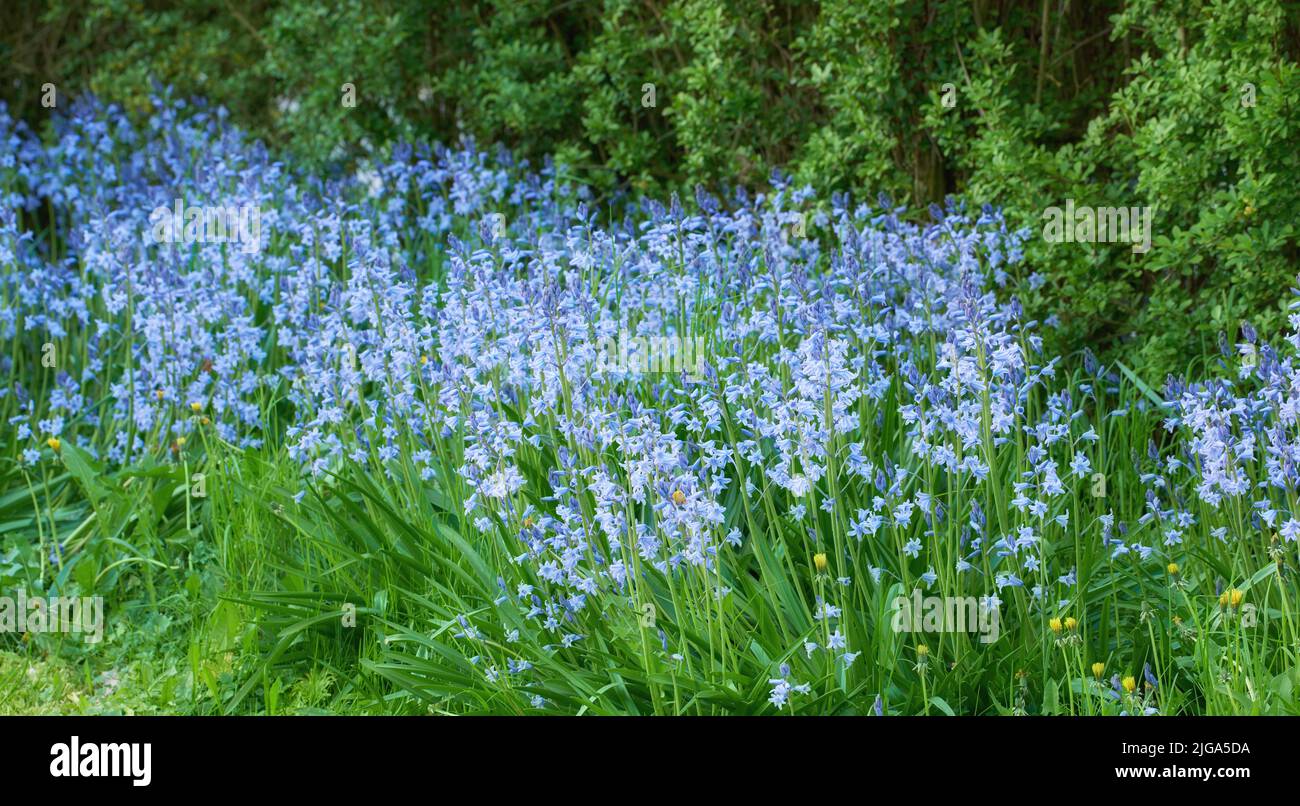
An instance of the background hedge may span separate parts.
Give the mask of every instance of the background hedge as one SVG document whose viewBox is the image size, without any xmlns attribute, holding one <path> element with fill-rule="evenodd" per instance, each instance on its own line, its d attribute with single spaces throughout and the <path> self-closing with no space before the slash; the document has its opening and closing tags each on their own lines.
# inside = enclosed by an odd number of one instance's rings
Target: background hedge
<svg viewBox="0 0 1300 806">
<path fill-rule="evenodd" d="M 130 108 L 143 108 L 156 82 L 228 106 L 235 120 L 278 147 L 314 162 L 347 160 L 400 138 L 454 139 L 463 134 L 503 143 L 535 161 L 551 154 L 576 180 L 658 194 L 699 184 L 762 186 L 776 167 L 825 189 L 850 190 L 867 200 L 883 192 L 918 209 L 949 194 L 1005 207 L 1012 220 L 1041 231 L 1044 207 L 1064 204 L 1156 207 L 1154 249 L 1137 256 L 1125 245 L 1048 244 L 1033 237 L 1025 270 L 1009 287 L 1031 311 L 1055 316 L 1057 347 L 1122 355 L 1151 380 L 1191 369 L 1246 320 L 1267 333 L 1278 326 L 1297 269 L 1296 220 L 1300 205 L 1300 3 L 1271 0 L 1172 0 L 996 2 L 685 0 L 557 0 L 356 0 L 325 4 L 307 0 L 141 2 L 137 0 L 10 0 L 0 10 L 0 96 L 33 124 L 48 118 L 41 85 L 56 83 L 61 104 L 86 89 Z M 345 82 L 356 88 L 356 107 L 341 103 Z"/>
</svg>

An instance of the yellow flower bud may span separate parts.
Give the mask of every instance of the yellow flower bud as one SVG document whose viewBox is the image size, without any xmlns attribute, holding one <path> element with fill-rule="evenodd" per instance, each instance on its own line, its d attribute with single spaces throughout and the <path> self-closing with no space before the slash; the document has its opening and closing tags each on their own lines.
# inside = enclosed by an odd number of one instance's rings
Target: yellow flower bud
<svg viewBox="0 0 1300 806">
<path fill-rule="evenodd" d="M 190 406 L 191 410 L 195 413 L 201 412 L 202 408 L 202 404 L 196 401 L 191 403 Z"/>
<path fill-rule="evenodd" d="M 682 505 L 686 502 L 687 498 L 686 494 L 682 490 L 678 489 L 672 493 L 672 501 L 678 506 Z"/>
<path fill-rule="evenodd" d="M 1104 671 L 1105 667 L 1104 663 L 1100 662 L 1093 662 L 1091 669 L 1094 677 L 1100 679 Z"/>
<path fill-rule="evenodd" d="M 47 445 L 53 450 L 57 452 L 61 449 L 61 442 L 58 438 L 52 437 L 47 440 Z"/>
<path fill-rule="evenodd" d="M 1176 576 L 1180 573 L 1180 569 L 1177 563 L 1172 562 L 1168 564 L 1167 569 L 1168 574 L 1172 576 Z"/>
<path fill-rule="evenodd" d="M 1054 617 L 1049 620 L 1049 628 L 1055 633 L 1060 633 L 1063 625 L 1061 619 L 1057 617 Z"/>
<path fill-rule="evenodd" d="M 814 565 L 818 573 L 823 573 L 827 570 L 828 564 L 827 554 L 821 552 L 814 554 L 813 560 Z"/>
<path fill-rule="evenodd" d="M 1077 620 L 1073 617 L 1068 617 L 1064 619 L 1064 625 L 1067 630 L 1072 631 L 1076 630 L 1078 625 Z"/>
<path fill-rule="evenodd" d="M 1136 689 L 1136 679 L 1132 676 L 1125 676 L 1122 681 L 1122 686 L 1127 693 L 1133 693 Z"/>
</svg>

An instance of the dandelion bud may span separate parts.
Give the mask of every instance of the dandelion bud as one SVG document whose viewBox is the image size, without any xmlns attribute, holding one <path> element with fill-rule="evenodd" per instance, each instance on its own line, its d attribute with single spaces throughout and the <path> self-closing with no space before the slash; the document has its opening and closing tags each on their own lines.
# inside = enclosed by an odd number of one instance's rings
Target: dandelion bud
<svg viewBox="0 0 1300 806">
<path fill-rule="evenodd" d="M 202 404 L 196 401 L 191 403 L 190 406 L 191 410 L 195 413 L 201 412 L 202 408 Z"/>
<path fill-rule="evenodd" d="M 61 449 L 61 442 L 58 438 L 52 437 L 47 440 L 47 445 L 53 450 L 57 452 Z"/>
<path fill-rule="evenodd" d="M 1061 619 L 1057 617 L 1054 617 L 1049 620 L 1049 628 L 1055 633 L 1060 633 L 1063 625 Z"/>
<path fill-rule="evenodd" d="M 683 505 L 686 501 L 686 495 L 682 490 L 678 489 L 672 493 L 672 499 L 673 503 L 679 506 Z"/>
<path fill-rule="evenodd" d="M 827 554 L 818 552 L 814 555 L 813 560 L 817 573 L 825 573 L 828 566 Z"/>
<path fill-rule="evenodd" d="M 929 652 L 927 644 L 918 644 L 916 648 L 916 652 L 919 658 L 923 659 L 927 657 Z"/>
<path fill-rule="evenodd" d="M 1076 630 L 1078 625 L 1077 620 L 1073 617 L 1068 617 L 1064 619 L 1064 625 L 1067 630 L 1072 631 Z"/>
<path fill-rule="evenodd" d="M 1100 662 L 1094 662 L 1091 667 L 1091 670 L 1095 678 L 1100 679 L 1104 671 L 1105 667 L 1104 663 Z"/>
<path fill-rule="evenodd" d="M 1176 576 L 1180 573 L 1180 569 L 1177 563 L 1172 562 L 1168 564 L 1167 569 L 1168 574 L 1172 576 Z"/>
<path fill-rule="evenodd" d="M 1130 675 L 1131 676 L 1125 676 L 1122 681 L 1122 686 L 1126 692 L 1132 694 L 1137 688 L 1135 677 Z"/>
<path fill-rule="evenodd" d="M 1232 607 L 1236 608 L 1240 606 L 1244 598 L 1244 592 L 1238 589 L 1234 588 L 1229 591 L 1229 600 Z"/>
</svg>

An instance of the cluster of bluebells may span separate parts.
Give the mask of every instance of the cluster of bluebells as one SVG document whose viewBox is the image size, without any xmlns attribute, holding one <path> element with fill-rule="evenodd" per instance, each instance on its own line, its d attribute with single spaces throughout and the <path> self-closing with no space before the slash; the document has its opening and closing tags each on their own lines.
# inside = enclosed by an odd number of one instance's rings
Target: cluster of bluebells
<svg viewBox="0 0 1300 806">
<path fill-rule="evenodd" d="M 1150 526 L 1159 545 L 1166 553 L 1181 553 L 1186 537 L 1203 518 L 1210 537 L 1245 548 L 1259 565 L 1268 560 L 1279 563 L 1286 552 L 1295 550 L 1300 533 L 1300 514 L 1295 503 L 1300 474 L 1300 442 L 1296 428 L 1300 410 L 1300 367 L 1295 364 L 1300 345 L 1300 289 L 1293 289 L 1289 331 L 1281 348 L 1262 342 L 1248 322 L 1241 327 L 1241 342 L 1234 349 L 1222 335 L 1219 377 L 1190 384 L 1172 377 L 1167 380 L 1163 396 L 1169 401 L 1164 430 L 1172 437 L 1163 451 L 1152 441 L 1147 457 L 1134 460 L 1142 466 L 1147 507 L 1139 522 Z"/>
<path fill-rule="evenodd" d="M 145 126 L 89 99 L 77 103 L 44 140 L 0 112 L 0 331 L 39 356 L 42 344 L 76 344 L 47 381 L 31 370 L 0 397 L 25 466 L 49 460 L 48 439 L 70 440 L 120 467 L 202 427 L 234 446 L 256 448 L 267 440 L 271 408 L 290 421 L 277 445 L 302 467 L 304 485 L 354 469 L 438 489 L 453 501 L 465 531 L 507 541 L 499 597 L 472 618 L 462 614 L 454 639 L 488 684 L 516 690 L 534 708 L 549 701 L 529 688 L 543 651 L 580 665 L 591 635 L 663 598 L 662 579 L 725 615 L 739 578 L 789 572 L 801 601 L 773 603 L 790 629 L 787 664 L 766 669 L 772 706 L 791 709 L 827 668 L 850 670 L 865 644 L 864 592 L 896 584 L 979 595 L 990 609 L 1019 598 L 1032 612 L 1058 614 L 1080 602 L 1073 541 L 1098 540 L 1111 558 L 1169 559 L 1199 515 L 1188 493 L 1220 515 L 1215 535 L 1240 534 L 1239 510 L 1294 542 L 1300 525 L 1284 502 L 1296 488 L 1300 373 L 1291 356 L 1263 346 L 1242 378 L 1168 389 L 1171 445 L 1138 458 L 1149 506 L 1131 526 L 1094 507 L 1098 440 L 1096 402 L 1115 379 L 1089 361 L 1089 379 L 1072 389 L 1007 287 L 1018 270 L 1023 239 L 992 209 L 932 208 L 927 224 L 914 223 L 885 197 L 866 205 L 838 195 L 826 202 L 775 173 L 766 193 L 596 203 L 585 189 L 473 144 L 400 146 L 354 173 L 320 178 L 287 167 L 230 125 L 223 111 L 159 97 Z M 150 241 L 149 212 L 178 198 L 194 204 L 255 205 L 261 212 L 261 250 Z M 646 370 L 654 361 L 608 361 L 606 345 L 628 332 L 643 350 L 684 338 L 704 343 L 703 373 Z M 666 617 L 648 630 L 663 664 L 691 664 L 699 651 L 678 621 Z"/>
</svg>

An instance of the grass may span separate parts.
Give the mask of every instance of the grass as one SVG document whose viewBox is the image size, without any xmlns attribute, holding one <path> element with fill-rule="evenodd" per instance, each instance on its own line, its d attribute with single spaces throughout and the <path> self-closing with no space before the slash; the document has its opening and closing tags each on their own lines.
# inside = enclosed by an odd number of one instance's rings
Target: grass
<svg viewBox="0 0 1300 806">
<path fill-rule="evenodd" d="M 833 592 L 831 579 L 815 573 L 806 541 L 779 513 L 785 506 L 770 486 L 752 501 L 731 492 L 726 526 L 747 525 L 757 536 L 736 566 L 675 577 L 651 571 L 632 602 L 593 615 L 586 647 L 552 650 L 517 614 L 495 606 L 503 573 L 512 588 L 520 579 L 500 530 L 481 534 L 459 516 L 466 492 L 453 476 L 420 483 L 394 483 L 362 473 L 323 477 L 297 502 L 300 473 L 283 449 L 190 456 L 205 471 L 206 498 L 185 501 L 193 480 L 182 460 L 109 473 L 67 445 L 57 466 L 15 497 L 6 524 L 35 526 L 20 502 L 35 496 L 47 544 L 57 536 L 68 557 L 59 573 L 113 591 L 114 630 L 101 653 L 41 635 L 32 646 L 6 637 L 4 678 L 29 681 L 0 702 L 0 712 L 145 713 L 528 713 L 523 697 L 544 696 L 546 711 L 603 714 L 771 712 L 766 684 L 774 666 L 799 661 L 804 640 L 824 640 L 826 627 L 813 622 L 810 603 Z M 1159 411 L 1138 405 L 1150 395 L 1125 373 L 1111 398 L 1097 393 L 1092 410 L 1128 409 L 1121 418 L 1101 418 L 1096 468 L 1107 475 L 1105 495 L 1073 495 L 1071 528 L 1053 537 L 1051 553 L 1074 553 L 1082 598 L 1066 609 L 1079 626 L 1057 633 L 1023 598 L 1010 601 L 1002 639 L 989 649 L 969 635 L 918 636 L 891 631 L 888 603 L 906 590 L 902 583 L 854 592 L 851 635 L 868 660 L 852 678 L 835 668 L 808 668 L 826 688 L 801 711 L 867 713 L 878 693 L 888 713 L 1112 713 L 1122 706 L 1105 695 L 1111 674 L 1137 677 L 1148 662 L 1162 686 L 1143 698 L 1165 713 L 1250 714 L 1296 712 L 1294 577 L 1270 556 L 1267 539 L 1220 546 L 1206 535 L 1195 536 L 1175 575 L 1127 557 L 1113 560 L 1080 527 L 1103 512 L 1141 513 L 1144 489 L 1127 459 L 1159 431 Z M 521 686 L 488 683 L 481 668 L 521 656 L 538 658 L 537 681 Z M 869 453 L 894 453 L 904 438 L 888 396 L 861 416 L 886 415 Z M 843 560 L 865 578 L 869 565 L 891 563 L 891 546 L 863 546 Z M 1222 580 L 1231 580 L 1259 614 L 1253 625 L 1218 600 Z M 558 458 L 542 449 L 520 461 L 527 478 L 541 480 Z M 463 614 L 485 634 L 480 640 L 457 638 Z M 998 464 L 1010 480 L 1024 460 L 1012 450 Z M 829 488 L 851 511 L 865 502 L 846 488 Z M 399 463 L 390 470 L 395 479 L 417 479 L 416 468 Z M 719 583 L 734 591 L 721 604 L 706 593 Z M 452 434 L 440 449 L 456 458 L 462 437 Z M 945 491 L 952 508 L 971 491 L 955 486 Z M 991 509 L 988 517 L 1015 521 L 1014 511 Z M 659 629 L 674 637 L 673 652 L 663 650 Z M 1082 376 L 1076 373 L 1067 387 L 1077 396 Z M 818 525 L 830 536 L 838 531 L 825 517 Z M 1104 664 L 1100 685 L 1090 667 Z"/>
<path fill-rule="evenodd" d="M 435 486 L 409 490 L 361 476 L 329 479 L 298 504 L 288 488 L 232 501 L 264 512 L 241 538 L 262 583 L 238 598 L 275 639 L 228 708 L 254 708 L 267 679 L 322 668 L 354 682 L 367 700 L 437 713 L 526 713 L 523 696 L 545 696 L 549 708 L 569 713 L 768 713 L 766 682 L 773 666 L 798 660 L 803 641 L 825 637 L 804 604 L 828 593 L 832 583 L 813 572 L 799 537 L 782 524 L 770 491 L 751 507 L 757 535 L 747 573 L 675 579 L 653 573 L 636 601 L 593 618 L 600 640 L 582 650 L 550 650 L 505 610 L 492 607 L 508 548 L 488 535 L 471 533 L 455 515 L 461 501 L 453 491 L 451 508 L 441 504 Z M 1075 531 L 1059 535 L 1052 550 L 1076 553 L 1082 598 L 1067 609 L 1079 626 L 1058 632 L 1023 599 L 1014 602 L 1003 629 L 1012 633 L 989 650 L 963 634 L 940 633 L 937 640 L 891 631 L 888 604 L 905 586 L 880 587 L 852 602 L 862 622 L 848 628 L 872 662 L 854 679 L 834 668 L 815 669 L 828 689 L 802 709 L 830 713 L 866 713 L 878 692 L 889 713 L 1115 713 L 1127 704 L 1108 697 L 1110 676 L 1135 676 L 1141 701 L 1168 713 L 1246 714 L 1295 713 L 1294 584 L 1267 555 L 1267 545 L 1214 552 L 1194 548 L 1175 574 L 1126 558 L 1114 561 Z M 1121 459 L 1145 444 L 1159 420 L 1155 414 L 1135 414 L 1106 427 L 1100 452 L 1109 456 L 1107 495 L 1076 500 L 1077 511 L 1141 512 L 1143 490 Z M 517 687 L 487 683 L 481 669 L 517 656 L 546 658 L 538 684 Z M 1259 614 L 1253 625 L 1235 608 L 1221 606 L 1216 582 L 1233 580 Z M 485 633 L 481 639 L 456 638 L 463 613 Z M 710 601 L 709 586 L 720 581 L 734 590 L 725 605 Z M 1163 686 L 1143 694 L 1142 667 L 1147 663 Z M 655 629 L 677 636 L 679 653 L 663 651 Z M 746 518 L 747 505 L 736 499 L 727 527 Z M 1135 401 L 1137 388 L 1122 382 L 1116 401 Z M 354 608 L 360 627 L 343 627 L 346 606 Z M 541 456 L 527 475 L 539 475 L 549 458 Z M 504 636 L 514 628 L 525 637 L 512 644 Z M 861 569 L 869 560 L 856 556 L 849 561 Z"/>
</svg>

